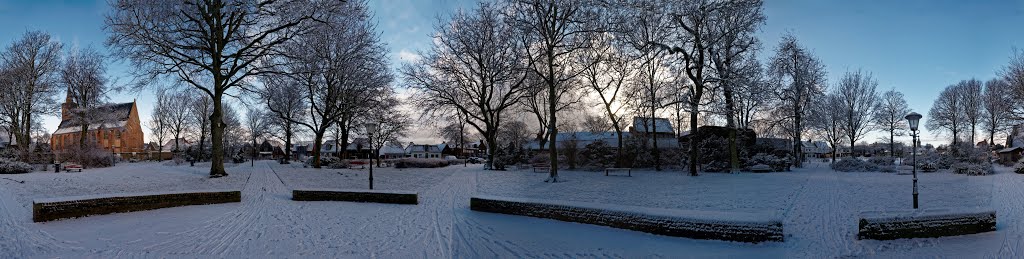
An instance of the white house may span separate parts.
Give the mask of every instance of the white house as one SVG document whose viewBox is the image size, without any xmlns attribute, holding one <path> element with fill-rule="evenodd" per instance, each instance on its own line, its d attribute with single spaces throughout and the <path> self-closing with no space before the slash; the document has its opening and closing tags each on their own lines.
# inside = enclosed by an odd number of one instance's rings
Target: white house
<svg viewBox="0 0 1024 259">
<path fill-rule="evenodd" d="M 442 158 L 442 150 L 438 148 L 440 145 L 417 144 L 410 142 L 408 146 L 404 149 L 407 157 L 418 158 Z"/>
</svg>

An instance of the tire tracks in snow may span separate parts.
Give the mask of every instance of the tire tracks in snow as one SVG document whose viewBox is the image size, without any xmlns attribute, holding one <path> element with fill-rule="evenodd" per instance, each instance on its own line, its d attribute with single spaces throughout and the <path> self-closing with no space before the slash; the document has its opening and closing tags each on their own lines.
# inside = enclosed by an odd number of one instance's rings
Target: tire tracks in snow
<svg viewBox="0 0 1024 259">
<path fill-rule="evenodd" d="M 25 218 L 26 214 L 30 217 L 32 213 L 23 207 L 18 205 L 13 195 L 3 189 L 0 189 L 0 254 L 16 258 L 50 253 L 67 250 L 80 250 L 80 247 L 69 246 L 58 240 L 44 231 L 29 229 L 29 224 L 37 224 L 27 220 L 18 220 Z"/>
<path fill-rule="evenodd" d="M 1002 244 L 992 257 L 997 258 L 1021 258 L 1024 247 L 1024 228 L 1022 220 L 1024 212 L 1021 208 L 1021 202 L 1024 202 L 1024 179 L 1020 178 L 1018 174 L 1009 174 L 1005 173 L 994 176 L 998 178 L 994 187 L 997 191 L 993 196 L 992 203 L 997 206 L 998 231 L 1004 232 Z"/>
</svg>

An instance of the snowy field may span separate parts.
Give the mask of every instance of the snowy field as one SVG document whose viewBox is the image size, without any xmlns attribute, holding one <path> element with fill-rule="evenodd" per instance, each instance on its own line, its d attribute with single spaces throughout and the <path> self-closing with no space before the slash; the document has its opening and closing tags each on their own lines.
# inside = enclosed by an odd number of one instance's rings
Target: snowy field
<svg viewBox="0 0 1024 259">
<path fill-rule="evenodd" d="M 21 175 L 0 175 L 0 257 L 348 257 L 407 258 L 559 258 L 714 257 L 767 258 L 894 257 L 1012 258 L 1024 256 L 1024 177 L 999 167 L 997 175 L 968 177 L 944 172 L 920 174 L 921 207 L 989 206 L 997 210 L 999 220 L 997 232 L 946 238 L 882 241 L 856 240 L 856 214 L 866 210 L 905 209 L 911 208 L 911 176 L 881 173 L 834 173 L 824 164 L 813 164 L 793 172 L 762 174 L 705 174 L 694 178 L 679 172 L 633 171 L 633 177 L 609 176 L 597 172 L 563 171 L 561 183 L 544 183 L 547 174 L 527 170 L 485 171 L 478 165 L 428 169 L 375 169 L 375 188 L 419 192 L 421 205 L 403 205 L 338 202 L 291 202 L 290 191 L 295 188 L 366 188 L 366 169 L 313 169 L 262 161 L 251 167 L 248 163 L 229 166 L 229 178 L 207 179 L 205 164 L 194 167 L 138 163 L 74 173 L 39 172 Z M 470 211 L 468 201 L 475 194 L 696 210 L 772 213 L 784 219 L 786 242 L 753 244 L 668 237 L 604 227 L 542 219 Z M 242 203 L 184 207 L 38 223 L 31 223 L 31 199 L 107 193 L 195 190 L 207 189 L 242 189 Z"/>
</svg>

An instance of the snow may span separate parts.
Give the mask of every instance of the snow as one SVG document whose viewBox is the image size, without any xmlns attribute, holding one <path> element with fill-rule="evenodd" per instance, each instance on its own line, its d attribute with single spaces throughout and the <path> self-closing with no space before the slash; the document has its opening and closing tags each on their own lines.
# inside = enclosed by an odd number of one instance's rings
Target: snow
<svg viewBox="0 0 1024 259">
<path fill-rule="evenodd" d="M 150 163 L 124 163 L 111 168 L 90 169 L 74 174 L 45 172 L 0 176 L 0 212 L 0 255 L 7 258 L 38 257 L 350 257 L 405 258 L 650 257 L 809 258 L 860 257 L 905 258 L 932 257 L 977 258 L 1015 258 L 1024 253 L 1024 183 L 1024 175 L 1013 174 L 1008 168 L 997 166 L 995 176 L 964 176 L 943 171 L 918 175 L 922 210 L 967 207 L 991 208 L 999 214 L 997 231 L 956 237 L 892 240 L 856 240 L 857 220 L 861 211 L 891 211 L 911 208 L 911 176 L 881 173 L 837 173 L 818 162 L 792 172 L 759 174 L 704 174 L 694 178 L 681 172 L 633 170 L 633 177 L 606 177 L 602 172 L 560 171 L 560 183 L 544 183 L 548 175 L 521 171 L 483 171 L 480 165 L 424 169 L 374 168 L 375 189 L 420 193 L 420 204 L 415 206 L 388 204 L 340 202 L 291 202 L 292 189 L 366 189 L 367 169 L 314 169 L 259 160 L 253 168 L 249 163 L 228 166 L 229 177 L 207 178 L 208 164 L 173 166 Z M 469 210 L 469 198 L 478 195 L 563 203 L 580 203 L 603 207 L 661 211 L 712 211 L 726 215 L 762 215 L 779 218 L 785 225 L 785 242 L 753 244 L 669 237 L 614 228 Z M 105 215 L 38 224 L 30 222 L 32 200 L 88 195 L 220 189 L 242 190 L 242 202 Z"/>
<path fill-rule="evenodd" d="M 346 189 L 324 188 L 303 188 L 301 189 L 295 189 L 300 191 L 321 192 L 331 192 L 354 193 L 363 193 L 386 194 L 400 194 L 413 195 L 417 194 L 416 192 L 408 191 L 381 190 L 352 189 Z"/>
<path fill-rule="evenodd" d="M 212 190 L 199 190 L 177 191 L 158 191 L 148 192 L 126 193 L 84 195 L 63 197 L 45 198 L 34 199 L 33 203 L 53 203 L 99 199 L 111 198 L 132 197 L 162 195 L 172 194 L 193 193 L 211 193 L 228 192 L 239 191 L 237 190 L 230 190 L 224 189 L 216 190 L 210 189 Z"/>
<path fill-rule="evenodd" d="M 539 199 L 513 198 L 487 195 L 478 195 L 474 197 L 483 199 L 548 205 L 553 206 L 564 206 L 587 209 L 611 212 L 621 214 L 639 214 L 656 217 L 676 218 L 691 221 L 711 223 L 748 224 L 768 224 L 781 221 L 779 217 L 772 215 L 753 213 L 718 211 L 703 211 L 671 209 L 633 206 L 625 205 L 607 204 L 583 202 L 563 201 L 558 201 Z"/>
</svg>

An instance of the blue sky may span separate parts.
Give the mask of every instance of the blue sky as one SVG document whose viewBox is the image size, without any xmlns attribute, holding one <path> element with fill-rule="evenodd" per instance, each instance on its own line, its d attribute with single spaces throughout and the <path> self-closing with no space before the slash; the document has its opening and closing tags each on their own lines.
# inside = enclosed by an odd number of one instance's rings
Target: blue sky
<svg viewBox="0 0 1024 259">
<path fill-rule="evenodd" d="M 1024 48 L 1024 36 L 1019 26 L 1024 23 L 1024 1 L 964 1 L 942 0 L 860 1 L 768 0 L 765 4 L 766 23 L 759 34 L 764 44 L 760 54 L 762 58 L 771 55 L 780 36 L 787 32 L 793 34 L 826 64 L 830 83 L 847 71 L 862 69 L 872 73 L 880 83 L 880 91 L 895 88 L 905 94 L 912 109 L 925 115 L 941 89 L 960 80 L 974 78 L 985 80 L 993 78 L 1009 58 L 1015 48 Z M 6 46 L 26 30 L 45 30 L 69 46 L 93 46 L 102 49 L 105 36 L 103 29 L 103 15 L 107 9 L 105 1 L 22 1 L 0 0 L 0 46 Z M 459 8 L 472 8 L 476 1 L 436 0 L 371 0 L 370 5 L 375 14 L 381 36 L 390 49 L 392 64 L 396 67 L 412 54 L 427 49 L 431 43 L 430 35 L 438 16 L 445 17 Z M 120 93 L 111 97 L 113 102 L 127 102 L 138 97 L 142 118 L 148 118 L 152 93 Z M 113 64 L 113 77 L 124 77 L 124 64 Z M 52 130 L 59 121 L 54 117 L 47 117 L 44 126 Z M 925 142 L 939 142 L 927 131 L 923 136 Z M 874 141 L 876 136 L 872 135 L 865 140 Z"/>
</svg>

